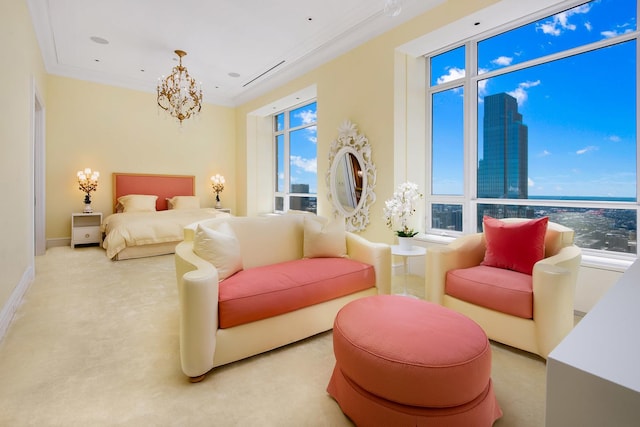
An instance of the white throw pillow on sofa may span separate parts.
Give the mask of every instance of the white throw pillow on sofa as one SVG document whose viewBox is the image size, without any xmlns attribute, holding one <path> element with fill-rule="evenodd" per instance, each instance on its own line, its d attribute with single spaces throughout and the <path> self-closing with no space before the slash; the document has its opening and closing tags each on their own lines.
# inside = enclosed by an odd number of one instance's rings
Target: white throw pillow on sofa
<svg viewBox="0 0 640 427">
<path fill-rule="evenodd" d="M 308 216 L 304 216 L 304 232 L 303 257 L 308 258 L 333 257 L 346 257 L 347 254 L 344 218 L 338 218 L 328 222 L 324 222 L 319 218 Z"/>
<path fill-rule="evenodd" d="M 226 222 L 222 222 L 214 229 L 198 225 L 194 238 L 193 250 L 195 254 L 211 263 L 217 268 L 219 276 L 219 282 L 242 270 L 243 266 L 239 242 L 230 225 Z"/>
</svg>

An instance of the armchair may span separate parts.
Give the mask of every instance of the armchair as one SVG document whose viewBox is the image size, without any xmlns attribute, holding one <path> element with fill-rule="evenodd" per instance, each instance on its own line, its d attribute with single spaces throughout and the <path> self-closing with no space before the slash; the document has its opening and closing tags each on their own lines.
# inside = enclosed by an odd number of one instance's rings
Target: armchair
<svg viewBox="0 0 640 427">
<path fill-rule="evenodd" d="M 581 253 L 580 249 L 573 244 L 574 230 L 549 221 L 544 236 L 544 258 L 534 263 L 530 274 L 503 268 L 484 265 L 487 240 L 484 232 L 460 237 L 445 247 L 428 247 L 426 259 L 425 288 L 427 299 L 466 315 L 478 323 L 485 331 L 490 339 L 536 354 L 546 359 L 551 350 L 570 332 L 574 324 L 573 304 Z M 525 219 L 512 218 L 502 220 L 505 225 L 530 221 Z M 511 255 L 521 252 L 516 249 Z"/>
</svg>

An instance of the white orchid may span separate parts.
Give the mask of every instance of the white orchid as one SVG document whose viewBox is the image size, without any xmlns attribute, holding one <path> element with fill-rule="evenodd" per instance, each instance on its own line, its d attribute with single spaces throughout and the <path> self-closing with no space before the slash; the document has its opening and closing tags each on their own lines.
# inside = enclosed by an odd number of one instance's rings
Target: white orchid
<svg viewBox="0 0 640 427">
<path fill-rule="evenodd" d="M 385 202 L 384 213 L 384 217 L 387 227 L 391 229 L 398 227 L 395 231 L 398 236 L 403 237 L 411 237 L 418 233 L 408 226 L 409 217 L 413 215 L 416 211 L 416 205 L 419 199 L 423 198 L 423 194 L 419 192 L 417 184 L 410 182 L 405 182 L 399 186 L 396 192 L 394 192 L 393 197 Z"/>
</svg>

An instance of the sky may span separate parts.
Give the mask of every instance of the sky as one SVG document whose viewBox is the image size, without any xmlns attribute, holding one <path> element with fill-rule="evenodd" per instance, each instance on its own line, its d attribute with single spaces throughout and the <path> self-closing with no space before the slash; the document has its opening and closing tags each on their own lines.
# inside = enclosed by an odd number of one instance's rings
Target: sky
<svg viewBox="0 0 640 427">
<path fill-rule="evenodd" d="M 309 184 L 309 193 L 317 193 L 317 126 L 306 126 L 317 121 L 317 104 L 314 102 L 293 110 L 289 114 L 289 128 L 305 127 L 290 132 L 290 176 L 291 184 Z M 284 177 L 283 167 L 280 163 L 278 170 L 278 181 L 281 183 L 278 188 L 282 188 Z M 278 127 L 284 127 L 284 114 L 277 116 L 278 122 Z"/>
<path fill-rule="evenodd" d="M 577 53 L 564 59 L 482 79 L 483 74 L 593 43 L 636 32 L 636 0 L 601 0 L 585 4 L 480 42 L 478 46 L 478 135 L 482 136 L 483 96 L 505 92 L 517 99 L 519 111 L 528 130 L 529 196 L 636 198 L 636 141 L 636 39 L 584 53 Z M 463 90 L 459 88 L 435 96 L 433 121 L 434 155 L 433 181 L 435 194 L 463 194 L 462 152 L 463 146 L 462 100 Z M 432 59 L 431 85 L 463 78 L 465 74 L 464 47 Z M 482 154 L 481 141 L 477 152 Z"/>
</svg>

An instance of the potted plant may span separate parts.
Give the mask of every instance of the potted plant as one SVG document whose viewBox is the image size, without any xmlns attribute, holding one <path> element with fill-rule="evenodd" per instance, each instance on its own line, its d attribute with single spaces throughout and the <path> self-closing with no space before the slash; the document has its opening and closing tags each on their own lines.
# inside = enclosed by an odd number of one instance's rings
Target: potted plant
<svg viewBox="0 0 640 427">
<path fill-rule="evenodd" d="M 394 193 L 392 198 L 385 201 L 384 213 L 384 217 L 387 227 L 395 232 L 398 237 L 399 245 L 405 247 L 411 247 L 410 238 L 418 234 L 409 224 L 409 219 L 416 211 L 416 203 L 424 196 L 418 189 L 417 184 L 410 182 L 406 182 L 401 184 Z"/>
</svg>

